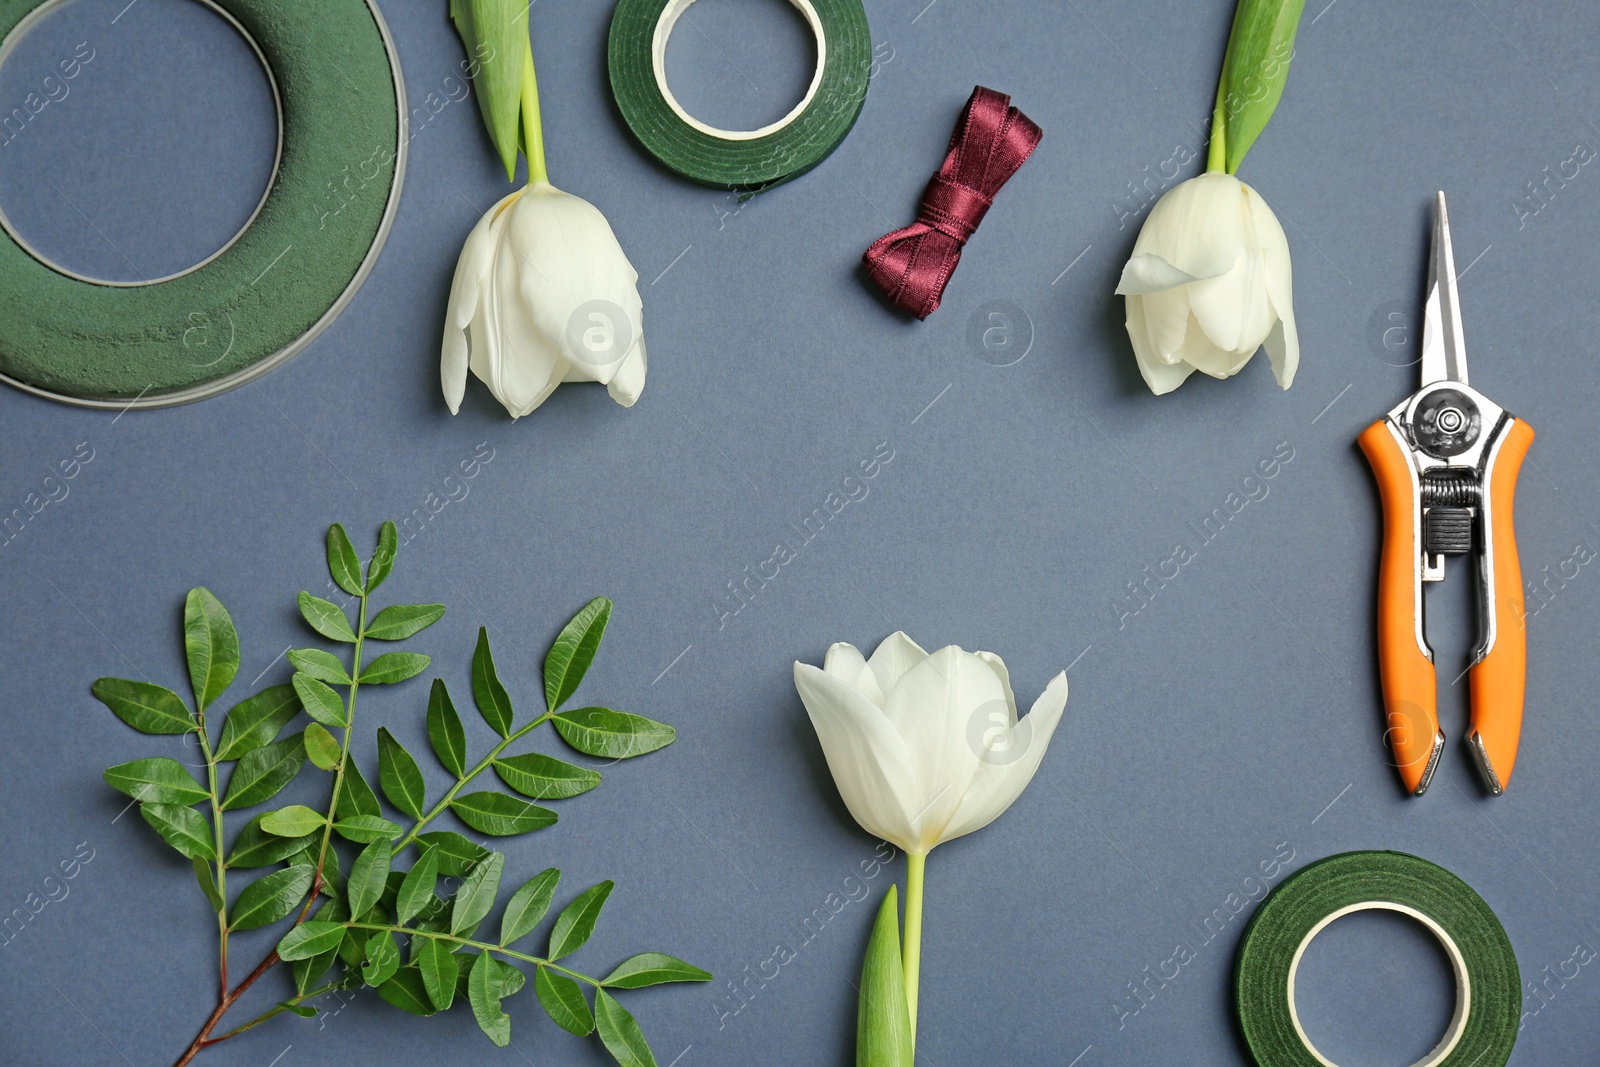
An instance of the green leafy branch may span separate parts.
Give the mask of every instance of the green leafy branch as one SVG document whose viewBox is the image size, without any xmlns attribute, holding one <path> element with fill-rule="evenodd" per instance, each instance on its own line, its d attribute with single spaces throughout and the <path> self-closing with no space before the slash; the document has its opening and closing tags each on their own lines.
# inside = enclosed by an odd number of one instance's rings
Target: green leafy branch
<svg viewBox="0 0 1600 1067">
<path fill-rule="evenodd" d="M 192 861 L 197 882 L 218 919 L 219 993 L 216 1007 L 178 1063 L 285 1012 L 305 1017 L 317 1014 L 309 1002 L 335 988 L 371 985 L 385 1001 L 415 1014 L 428 1016 L 466 999 L 483 1031 L 499 1046 L 510 1042 L 510 1019 L 500 1004 L 527 984 L 521 965 L 533 965 L 535 994 L 551 1020 L 576 1035 L 595 1033 L 620 1065 L 650 1067 L 656 1063 L 637 1023 L 611 992 L 670 982 L 710 980 L 710 974 L 663 953 L 635 954 L 600 980 L 557 962 L 587 943 L 614 884 L 606 880 L 584 891 L 559 911 L 541 957 L 512 948 L 542 922 L 554 901 L 561 873 L 552 867 L 527 881 L 506 902 L 497 942 L 474 938 L 496 903 L 506 858 L 451 830 L 423 830 L 447 811 L 472 830 L 492 838 L 525 834 L 556 823 L 556 812 L 532 802 L 574 797 L 599 785 L 600 773 L 537 751 L 507 754 L 510 747 L 547 722 L 569 747 L 587 755 L 621 760 L 657 750 L 676 738 L 671 726 L 602 706 L 565 709 L 595 657 L 612 611 L 610 600 L 595 598 L 564 627 L 543 663 L 545 711 L 520 727 L 482 629 L 472 660 L 473 701 L 501 740 L 469 768 L 465 729 L 442 679 L 433 680 L 426 720 L 430 746 L 453 781 L 430 805 L 426 779 L 416 760 L 385 727 L 378 730 L 378 781 L 384 797 L 411 825 L 392 822 L 349 751 L 360 687 L 403 682 L 427 670 L 427 655 L 390 651 L 364 663 L 366 641 L 404 641 L 442 618 L 443 605 L 391 605 L 369 617 L 369 598 L 392 571 L 398 541 L 393 523 L 385 523 L 366 573 L 341 526 L 330 528 L 326 555 L 334 582 L 357 601 L 354 624 L 339 605 L 301 591 L 298 605 L 307 624 L 326 639 L 351 648 L 349 665 L 323 648 L 291 650 L 292 681 L 257 693 L 227 712 L 214 745 L 207 714 L 239 670 L 239 641 L 229 613 L 210 591 L 195 588 L 185 600 L 184 632 L 194 707 L 166 687 L 124 679 L 100 678 L 92 692 L 126 723 L 145 734 L 194 734 L 205 759 L 205 785 L 177 760 L 155 756 L 107 769 L 105 780 L 140 803 L 141 814 L 166 842 Z M 296 778 L 307 762 L 331 776 L 326 812 L 299 803 L 254 815 L 226 849 L 225 812 L 264 805 Z M 296 993 L 255 1018 L 213 1037 L 226 1013 L 256 981 L 282 961 L 290 964 Z M 229 936 L 293 917 L 274 949 L 239 984 L 229 986 Z M 275 867 L 249 883 L 229 902 L 228 873 Z M 510 792 L 462 790 L 490 770 Z M 340 869 L 340 842 L 361 846 L 344 876 Z M 453 895 L 438 895 L 440 877 L 462 879 Z M 280 739 L 303 709 L 311 722 Z M 408 870 L 394 862 L 410 848 L 417 853 Z M 218 783 L 224 763 L 235 764 L 224 789 Z"/>
</svg>

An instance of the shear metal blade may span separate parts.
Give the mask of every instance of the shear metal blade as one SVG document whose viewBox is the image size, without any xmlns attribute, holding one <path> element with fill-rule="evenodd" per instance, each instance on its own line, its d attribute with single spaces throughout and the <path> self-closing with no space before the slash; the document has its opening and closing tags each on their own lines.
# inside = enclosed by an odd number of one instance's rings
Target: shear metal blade
<svg viewBox="0 0 1600 1067">
<path fill-rule="evenodd" d="M 1461 325 L 1459 295 L 1444 192 L 1438 192 L 1425 310 L 1421 364 L 1421 386 L 1425 387 L 1437 382 L 1451 380 L 1464 384 L 1469 382 Z"/>
</svg>

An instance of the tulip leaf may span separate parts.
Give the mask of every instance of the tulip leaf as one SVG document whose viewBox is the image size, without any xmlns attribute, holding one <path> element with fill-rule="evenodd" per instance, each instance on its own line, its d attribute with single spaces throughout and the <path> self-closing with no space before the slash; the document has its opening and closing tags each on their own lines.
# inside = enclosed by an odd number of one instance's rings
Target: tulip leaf
<svg viewBox="0 0 1600 1067">
<path fill-rule="evenodd" d="M 384 889 L 392 861 L 392 848 L 389 840 L 378 838 L 366 846 L 353 862 L 346 884 L 346 902 L 353 916 L 362 916 L 377 903 Z"/>
<path fill-rule="evenodd" d="M 601 1041 L 621 1067 L 659 1067 L 635 1018 L 603 989 L 597 989 L 595 995 L 595 1015 Z"/>
<path fill-rule="evenodd" d="M 379 640 L 392 641 L 407 638 L 434 624 L 445 614 L 445 606 L 437 604 L 421 605 L 393 605 L 385 608 L 369 623 L 365 632 L 366 637 Z"/>
<path fill-rule="evenodd" d="M 210 794 L 181 763 L 167 757 L 153 757 L 134 761 L 109 768 L 102 773 L 105 781 L 115 789 L 139 801 L 188 806 L 208 798 Z"/>
<path fill-rule="evenodd" d="M 621 963 L 603 980 L 603 984 L 611 988 L 632 989 L 674 982 L 697 982 L 710 981 L 713 977 L 710 973 L 666 954 L 652 952 L 635 955 Z"/>
<path fill-rule="evenodd" d="M 595 1020 L 580 986 L 569 977 L 540 966 L 536 968 L 534 984 L 536 996 L 549 1017 L 562 1028 L 577 1036 L 585 1036 L 595 1029 Z"/>
<path fill-rule="evenodd" d="M 878 912 L 863 963 L 858 1004 L 857 1063 L 885 1067 L 913 1067 L 913 1041 L 910 1025 L 900 944 L 897 886 L 891 885 Z"/>
<path fill-rule="evenodd" d="M 416 1015 L 427 1016 L 434 1014 L 437 1010 L 428 995 L 419 970 L 415 965 L 399 968 L 390 979 L 378 986 L 378 995 L 391 1005 Z"/>
<path fill-rule="evenodd" d="M 336 768 L 342 756 L 341 743 L 324 727 L 319 723 L 310 723 L 302 734 L 307 754 L 313 765 L 324 771 L 329 771 Z"/>
<path fill-rule="evenodd" d="M 322 682 L 331 684 L 346 685 L 350 684 L 350 679 L 342 662 L 331 653 L 321 649 L 294 649 L 287 653 L 287 659 L 298 671 Z"/>
<path fill-rule="evenodd" d="M 336 604 L 301 590 L 298 597 L 298 606 L 303 618 L 316 632 L 332 640 L 347 643 L 354 643 L 356 636 L 344 612 Z"/>
<path fill-rule="evenodd" d="M 435 679 L 432 685 L 426 719 L 430 743 L 437 757 L 443 766 L 459 779 L 465 777 L 466 761 L 466 745 L 463 725 L 442 679 Z"/>
<path fill-rule="evenodd" d="M 486 628 L 481 627 L 472 662 L 472 676 L 474 699 L 485 720 L 503 737 L 510 737 L 514 714 L 508 693 L 498 678 L 490 649 Z"/>
<path fill-rule="evenodd" d="M 364 590 L 359 559 L 342 525 L 336 523 L 329 527 L 327 538 L 327 560 L 331 576 L 341 589 L 352 596 L 361 596 Z"/>
<path fill-rule="evenodd" d="M 227 714 L 216 753 L 218 761 L 237 759 L 249 751 L 274 741 L 283 727 L 299 713 L 303 704 L 293 685 L 286 683 L 270 687 L 234 706 Z"/>
<path fill-rule="evenodd" d="M 265 875 L 246 886 L 237 899 L 229 917 L 229 929 L 234 931 L 255 929 L 286 918 L 304 898 L 313 882 L 314 870 L 311 865 L 295 865 Z"/>
<path fill-rule="evenodd" d="M 1230 36 L 1214 114 L 1213 139 L 1221 137 L 1225 145 L 1225 170 L 1233 175 L 1273 115 L 1284 90 L 1304 0 L 1239 0 Z"/>
<path fill-rule="evenodd" d="M 560 869 L 550 868 L 531 879 L 516 891 L 507 904 L 502 920 L 499 945 L 507 946 L 529 933 L 536 927 L 548 911 L 560 878 Z"/>
<path fill-rule="evenodd" d="M 181 698 L 169 689 L 146 682 L 115 678 L 101 678 L 92 685 L 92 693 L 126 724 L 143 733 L 150 734 L 183 734 L 197 730 L 196 722 Z"/>
<path fill-rule="evenodd" d="M 191 807 L 169 804 L 148 803 L 140 805 L 141 815 L 160 835 L 165 841 L 185 857 L 194 860 L 216 861 L 217 857 L 211 826 L 207 819 Z"/>
<path fill-rule="evenodd" d="M 347 728 L 349 723 L 347 710 L 341 697 L 328 685 L 306 673 L 298 672 L 292 677 L 292 686 L 307 714 L 314 720 L 329 728 Z"/>
<path fill-rule="evenodd" d="M 391 684 L 407 680 L 425 671 L 430 663 L 430 658 L 424 654 L 408 652 L 388 652 L 379 656 L 362 669 L 360 679 L 363 684 Z"/>
<path fill-rule="evenodd" d="M 294 926 L 279 942 L 277 948 L 279 956 L 287 962 L 311 958 L 325 952 L 336 949 L 347 928 L 340 922 L 311 920 Z"/>
<path fill-rule="evenodd" d="M 430 1000 L 439 1011 L 447 1010 L 453 1001 L 458 975 L 457 966 L 448 942 L 435 937 L 415 936 L 413 942 L 412 957 L 421 974 L 424 987 Z"/>
<path fill-rule="evenodd" d="M 378 737 L 380 786 L 388 800 L 398 809 L 416 819 L 422 818 L 425 805 L 425 782 L 415 760 L 401 744 L 395 740 L 386 728 L 380 727 Z"/>
<path fill-rule="evenodd" d="M 590 756 L 618 759 L 629 758 L 655 751 L 673 742 L 676 736 L 674 727 L 641 716 L 602 707 L 587 707 L 556 714 L 551 720 L 560 736 L 576 750 Z"/>
<path fill-rule="evenodd" d="M 268 812 L 251 820 L 239 834 L 234 843 L 228 859 L 229 868 L 249 869 L 269 866 L 277 863 L 313 845 L 314 837 L 310 834 L 295 836 L 280 836 L 269 833 L 260 826 Z"/>
<path fill-rule="evenodd" d="M 369 596 L 386 580 L 393 567 L 398 549 L 397 531 L 393 521 L 386 521 L 381 524 L 377 545 L 372 557 L 368 564 L 365 591 Z"/>
<path fill-rule="evenodd" d="M 451 810 L 471 828 L 489 836 L 511 836 L 538 830 L 553 824 L 558 820 L 556 813 L 523 800 L 495 792 L 479 792 L 456 797 L 450 804 Z"/>
<path fill-rule="evenodd" d="M 514 178 L 521 131 L 521 92 L 525 54 L 529 48 L 528 8 L 499 0 L 451 0 L 450 15 L 470 57 L 469 63 L 480 68 L 477 76 L 472 78 L 485 124 L 510 180 Z"/>
<path fill-rule="evenodd" d="M 362 773 L 356 760 L 347 761 L 337 800 L 337 813 L 341 819 L 356 815 L 377 817 L 381 815 L 381 807 L 377 797 Z"/>
<path fill-rule="evenodd" d="M 592 934 L 601 911 L 614 887 L 614 883 L 608 880 L 597 884 L 579 895 L 558 915 L 551 933 L 548 959 L 553 961 L 570 954 L 582 946 Z"/>
<path fill-rule="evenodd" d="M 226 794 L 221 804 L 224 811 L 262 803 L 278 793 L 298 774 L 306 759 L 306 751 L 301 733 L 296 733 L 282 740 L 247 752 L 238 762 L 230 778 Z"/>
<path fill-rule="evenodd" d="M 491 852 L 469 871 L 455 897 L 449 924 L 450 933 L 459 934 L 478 925 L 492 908 L 496 898 L 504 865 L 504 853 Z"/>
<path fill-rule="evenodd" d="M 320 830 L 327 822 L 326 816 L 305 805 L 291 805 L 272 812 L 266 813 L 259 820 L 260 829 L 267 833 L 280 837 L 297 838 L 306 836 Z"/>
<path fill-rule="evenodd" d="M 441 850 L 435 846 L 424 847 L 419 857 L 401 881 L 396 898 L 396 917 L 399 924 L 404 925 L 421 912 L 434 898 L 434 888 L 438 873 Z"/>
<path fill-rule="evenodd" d="M 362 966 L 362 974 L 365 984 L 376 987 L 381 986 L 396 974 L 400 965 L 400 956 L 391 931 L 381 930 L 373 932 L 366 942 L 365 951 L 366 962 Z"/>
<path fill-rule="evenodd" d="M 548 653 L 544 665 L 544 683 L 547 708 L 554 712 L 575 692 L 597 653 L 614 605 L 608 598 L 599 597 L 592 600 L 571 619 L 559 634 Z"/>
<path fill-rule="evenodd" d="M 438 851 L 438 873 L 450 877 L 461 877 L 476 863 L 488 855 L 488 850 L 476 844 L 460 834 L 448 831 L 437 831 L 418 835 L 417 844 L 426 847 L 435 847 Z"/>
<path fill-rule="evenodd" d="M 185 604 L 184 631 L 187 662 L 197 708 L 202 712 L 232 683 L 239 666 L 239 646 L 237 634 L 229 613 L 216 597 L 204 587 L 197 587 L 188 593 Z"/>
<path fill-rule="evenodd" d="M 596 787 L 601 781 L 601 775 L 593 770 L 571 764 L 541 753 L 528 753 L 521 755 L 496 759 L 493 764 L 498 775 L 507 786 L 526 797 L 538 800 L 562 799 L 578 795 Z"/>
<path fill-rule="evenodd" d="M 487 951 L 478 953 L 470 969 L 468 980 L 468 999 L 478 1025 L 496 1046 L 503 1047 L 509 1044 L 511 1033 L 511 1021 L 500 1005 L 500 982 L 495 972 L 495 962 Z"/>
</svg>

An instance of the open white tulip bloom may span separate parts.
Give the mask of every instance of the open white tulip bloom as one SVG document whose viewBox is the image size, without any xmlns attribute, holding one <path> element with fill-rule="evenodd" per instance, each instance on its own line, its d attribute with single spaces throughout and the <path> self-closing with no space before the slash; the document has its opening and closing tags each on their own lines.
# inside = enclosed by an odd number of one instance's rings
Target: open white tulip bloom
<svg viewBox="0 0 1600 1067">
<path fill-rule="evenodd" d="M 533 411 L 563 382 L 590 381 L 606 384 L 612 398 L 627 408 L 641 395 L 646 375 L 646 355 L 636 274 L 602 213 L 587 201 L 537 180 L 504 198 L 479 221 L 468 238 L 456 268 L 448 309 L 441 361 L 442 392 L 453 415 L 460 410 L 469 368 L 516 419 Z"/>
<path fill-rule="evenodd" d="M 1020 723 L 1006 667 L 998 656 L 949 646 L 929 655 L 901 631 L 888 636 L 868 660 L 851 644 L 837 643 L 829 649 L 822 669 L 796 662 L 795 683 L 820 741 L 836 785 L 853 817 L 863 828 L 915 856 L 990 824 L 1015 801 L 1034 775 L 1063 712 L 1069 692 L 1065 672 L 1056 675 Z"/>
<path fill-rule="evenodd" d="M 1248 185 L 1227 173 L 1208 172 L 1175 186 L 1155 204 L 1143 226 L 1115 293 L 1125 296 L 1127 328 L 1143 378 L 1156 395 L 1174 391 L 1195 369 L 1220 379 L 1236 374 L 1264 344 L 1280 387 L 1289 389 L 1298 365 L 1299 347 L 1292 305 L 1292 274 L 1289 248 L 1282 227 L 1263 198 Z"/>
</svg>

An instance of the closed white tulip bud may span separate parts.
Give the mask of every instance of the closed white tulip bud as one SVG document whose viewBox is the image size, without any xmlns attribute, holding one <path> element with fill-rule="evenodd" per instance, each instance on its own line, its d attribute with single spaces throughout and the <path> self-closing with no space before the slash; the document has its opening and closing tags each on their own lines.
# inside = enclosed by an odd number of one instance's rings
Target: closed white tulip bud
<svg viewBox="0 0 1600 1067">
<path fill-rule="evenodd" d="M 1156 395 L 1174 391 L 1195 369 L 1220 379 L 1236 374 L 1264 344 L 1280 387 L 1289 389 L 1298 365 L 1299 347 L 1292 305 L 1292 274 L 1288 242 L 1275 215 L 1258 192 L 1229 174 L 1211 171 L 1184 182 L 1168 191 L 1150 210 L 1115 292 L 1125 297 L 1127 328 L 1143 378 Z"/>
<path fill-rule="evenodd" d="M 1015 801 L 1037 770 L 1069 695 L 1065 672 L 1056 675 L 1021 722 L 1006 668 L 999 656 L 950 646 L 928 655 L 901 631 L 883 641 L 868 661 L 853 645 L 842 643 L 831 646 L 822 669 L 796 662 L 793 675 L 840 793 L 854 818 L 864 829 L 915 856 L 989 824 Z"/>
<path fill-rule="evenodd" d="M 563 382 L 592 381 L 607 385 L 611 397 L 626 408 L 638 401 L 646 378 L 646 356 L 637 276 L 604 216 L 592 205 L 545 182 L 535 182 L 503 199 L 479 221 L 469 236 L 457 265 L 448 308 L 441 363 L 443 393 L 453 415 L 460 409 L 469 368 L 516 419 L 533 411 Z"/>
</svg>

